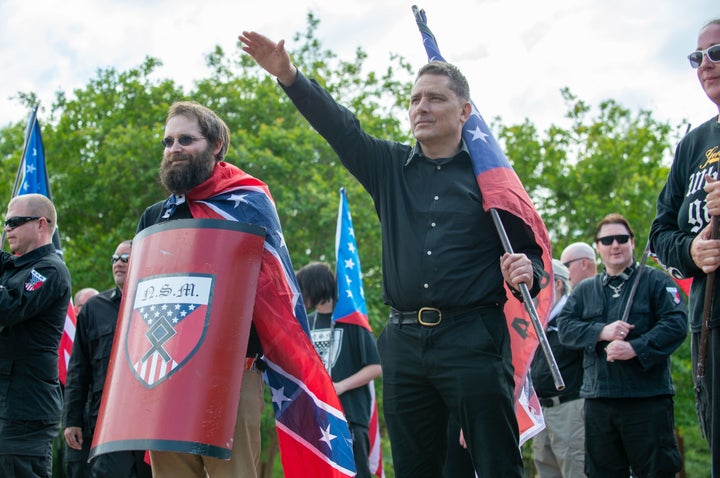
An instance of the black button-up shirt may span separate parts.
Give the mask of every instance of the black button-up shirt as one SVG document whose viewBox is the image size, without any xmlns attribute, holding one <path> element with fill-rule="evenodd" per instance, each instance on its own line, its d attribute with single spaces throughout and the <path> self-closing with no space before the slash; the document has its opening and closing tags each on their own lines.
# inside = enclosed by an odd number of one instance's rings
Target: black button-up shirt
<svg viewBox="0 0 720 478">
<path fill-rule="evenodd" d="M 499 260 L 504 251 L 491 215 L 482 208 L 482 196 L 473 171 L 470 156 L 463 144 L 459 152 L 450 158 L 430 159 L 423 155 L 420 147 L 374 138 L 363 131 L 358 120 L 350 111 L 336 103 L 324 89 L 298 72 L 297 80 L 284 90 L 298 109 L 333 148 L 342 162 L 372 196 L 382 227 L 383 293 L 385 302 L 398 310 L 414 310 L 425 306 L 449 309 L 483 304 L 504 303 L 506 298 Z M 532 231 L 516 216 L 499 212 L 514 251 L 524 253 L 532 260 L 535 276 L 533 294 L 537 293 L 542 272 L 541 248 L 534 241 Z"/>
</svg>

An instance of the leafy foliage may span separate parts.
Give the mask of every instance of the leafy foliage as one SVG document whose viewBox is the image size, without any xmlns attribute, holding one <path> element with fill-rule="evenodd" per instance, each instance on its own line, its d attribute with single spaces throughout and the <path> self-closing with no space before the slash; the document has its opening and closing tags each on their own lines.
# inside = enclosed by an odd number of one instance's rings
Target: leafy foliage
<svg viewBox="0 0 720 478">
<path fill-rule="evenodd" d="M 553 242 L 553 254 L 557 257 L 565 246 L 576 241 L 592 242 L 595 226 L 606 214 L 617 212 L 623 214 L 635 230 L 637 248 L 641 254 L 646 242 L 651 222 L 655 214 L 655 201 L 670 169 L 665 165 L 671 145 L 670 140 L 671 125 L 654 120 L 648 111 L 632 112 L 613 100 L 602 101 L 597 117 L 590 117 L 591 108 L 567 89 L 561 91 L 568 109 L 566 117 L 571 123 L 568 129 L 553 124 L 542 138 L 528 119 L 521 125 L 500 126 L 499 139 L 504 142 L 507 154 L 544 220 Z"/>
</svg>

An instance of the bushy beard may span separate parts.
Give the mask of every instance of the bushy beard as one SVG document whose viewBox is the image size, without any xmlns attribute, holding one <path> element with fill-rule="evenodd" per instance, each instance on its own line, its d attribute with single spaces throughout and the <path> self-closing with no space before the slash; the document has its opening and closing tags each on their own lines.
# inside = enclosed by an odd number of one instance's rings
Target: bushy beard
<svg viewBox="0 0 720 478">
<path fill-rule="evenodd" d="M 185 194 L 198 185 L 207 180 L 211 176 L 216 162 L 209 147 L 194 156 L 189 153 L 169 153 L 164 155 L 160 168 L 160 178 L 163 185 L 171 192 L 177 194 Z M 188 160 L 184 162 L 177 162 L 182 160 Z"/>
</svg>

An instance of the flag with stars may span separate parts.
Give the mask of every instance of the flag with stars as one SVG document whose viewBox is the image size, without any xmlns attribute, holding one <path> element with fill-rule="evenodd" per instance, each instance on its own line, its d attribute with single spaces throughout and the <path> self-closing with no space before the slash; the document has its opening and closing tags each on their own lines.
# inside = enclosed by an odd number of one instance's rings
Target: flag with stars
<svg viewBox="0 0 720 478">
<path fill-rule="evenodd" d="M 333 311 L 333 320 L 337 322 L 353 324 L 361 326 L 372 332 L 369 322 L 363 284 L 361 267 L 350 209 L 347 199 L 345 188 L 341 188 L 336 231 L 336 272 L 338 295 L 338 300 Z M 375 400 L 374 380 L 368 384 L 371 394 L 371 410 L 369 426 L 369 455 L 370 471 L 376 476 L 381 478 L 385 476 L 383 468 L 377 404 Z"/>
<path fill-rule="evenodd" d="M 136 378 L 148 388 L 155 387 L 181 369 L 184 364 L 189 361 L 202 344 L 210 316 L 213 286 L 213 279 L 210 275 L 190 274 L 163 274 L 162 277 L 150 277 L 139 281 L 136 287 L 133 310 L 127 333 L 127 358 Z M 189 294 L 182 294 L 154 295 L 148 292 L 162 289 L 192 292 Z"/>
<path fill-rule="evenodd" d="M 332 381 L 311 341 L 306 313 L 272 197 L 266 184 L 226 162 L 218 162 L 211 178 L 188 193 L 186 198 L 193 218 L 219 218 L 245 222 L 263 227 L 267 232 L 258 287 L 253 314 L 253 324 L 258 332 L 267 366 L 266 379 L 271 392 L 285 478 L 347 477 L 356 475 L 349 429 Z"/>
<path fill-rule="evenodd" d="M 336 231 L 336 271 L 338 295 L 338 300 L 333 312 L 333 320 L 337 322 L 355 324 L 372 331 L 369 323 L 362 279 L 362 273 L 350 210 L 344 188 L 340 188 L 340 200 Z"/>
<path fill-rule="evenodd" d="M 20 164 L 21 179 L 17 190 L 14 195 L 39 194 L 46 196 L 52 201 L 49 178 L 46 166 L 45 156 L 40 127 L 37 117 L 37 106 L 32 112 L 26 135 L 25 151 Z M 58 368 L 60 382 L 65 385 L 69 361 L 75 334 L 76 318 L 71 298 L 68 308 L 58 353 L 59 353 Z M 56 228 L 52 239 L 57 253 L 62 257 L 58 228 Z"/>
<path fill-rule="evenodd" d="M 537 311 L 543 325 L 547 323 L 554 299 L 552 285 L 551 252 L 549 236 L 546 228 L 518 177 L 475 105 L 471 101 L 472 113 L 463 126 L 462 137 L 468 148 L 476 177 L 482 195 L 483 207 L 486 211 L 493 209 L 506 211 L 522 219 L 535 235 L 535 240 L 541 248 L 545 271 L 541 290 L 535 299 Z M 521 443 L 532 437 L 543 428 L 544 424 L 538 400 L 527 378 L 529 367 L 538 344 L 538 339 L 524 306 L 507 290 L 508 299 L 504 310 L 511 337 L 512 360 L 514 368 L 516 411 L 521 434 Z M 425 11 L 412 7 L 429 61 L 446 61 L 441 55 L 435 38 L 427 25 Z"/>
</svg>

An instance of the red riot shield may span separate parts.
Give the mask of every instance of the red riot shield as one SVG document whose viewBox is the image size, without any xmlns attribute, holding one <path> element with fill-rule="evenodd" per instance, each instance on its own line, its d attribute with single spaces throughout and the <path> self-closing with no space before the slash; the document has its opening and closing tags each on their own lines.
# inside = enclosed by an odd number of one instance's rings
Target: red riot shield
<svg viewBox="0 0 720 478">
<path fill-rule="evenodd" d="M 203 219 L 189 219 L 164 222 L 143 230 L 135 237 L 97 424 L 90 457 L 109 452 L 131 450 L 158 450 L 192 453 L 223 459 L 230 458 L 243 371 L 265 236 L 264 228 L 227 220 Z"/>
</svg>

